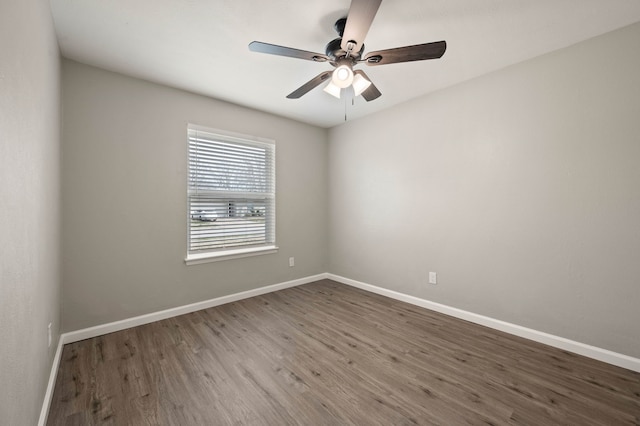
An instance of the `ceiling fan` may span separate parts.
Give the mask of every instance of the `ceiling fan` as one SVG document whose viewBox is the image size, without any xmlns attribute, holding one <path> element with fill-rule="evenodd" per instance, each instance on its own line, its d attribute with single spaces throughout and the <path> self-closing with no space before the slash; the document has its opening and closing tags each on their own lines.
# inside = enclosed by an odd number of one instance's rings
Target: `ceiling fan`
<svg viewBox="0 0 640 426">
<path fill-rule="evenodd" d="M 356 65 L 363 62 L 370 66 L 441 58 L 446 50 L 446 41 L 441 41 L 370 52 L 363 56 L 364 48 L 364 39 L 378 10 L 382 0 L 352 0 L 347 17 L 339 19 L 334 25 L 339 37 L 329 42 L 326 46 L 324 54 L 255 41 L 249 43 L 250 51 L 308 60 L 318 62 L 328 62 L 336 69 L 322 72 L 318 75 L 288 95 L 288 99 L 297 99 L 324 82 L 330 82 L 323 90 L 339 99 L 343 89 L 353 86 L 355 96 L 362 95 L 366 101 L 371 101 L 379 97 L 381 93 L 362 70 L 353 70 Z"/>
</svg>

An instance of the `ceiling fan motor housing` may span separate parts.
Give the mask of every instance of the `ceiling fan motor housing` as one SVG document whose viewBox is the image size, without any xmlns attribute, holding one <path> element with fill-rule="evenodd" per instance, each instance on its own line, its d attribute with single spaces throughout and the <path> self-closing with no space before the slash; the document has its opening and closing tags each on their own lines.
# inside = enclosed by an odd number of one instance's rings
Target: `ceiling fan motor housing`
<svg viewBox="0 0 640 426">
<path fill-rule="evenodd" d="M 331 57 L 332 63 L 342 58 L 347 58 L 347 52 L 341 48 L 342 38 L 340 37 L 329 42 L 326 46 L 325 52 L 327 56 Z M 349 55 L 349 57 L 352 61 L 354 63 L 360 60 L 365 48 L 364 43 L 361 49 L 357 52 L 352 51 Z"/>
<path fill-rule="evenodd" d="M 335 30 L 337 31 L 340 37 L 337 38 L 329 42 L 326 46 L 325 51 L 326 55 L 332 59 L 332 62 L 335 62 L 339 59 L 347 57 L 347 52 L 341 47 L 342 39 L 347 19 L 348 18 L 339 18 L 334 25 Z M 352 59 L 352 64 L 355 64 L 361 57 L 363 53 L 365 48 L 364 43 L 361 48 L 358 52 L 351 51 L 348 57 Z"/>
</svg>

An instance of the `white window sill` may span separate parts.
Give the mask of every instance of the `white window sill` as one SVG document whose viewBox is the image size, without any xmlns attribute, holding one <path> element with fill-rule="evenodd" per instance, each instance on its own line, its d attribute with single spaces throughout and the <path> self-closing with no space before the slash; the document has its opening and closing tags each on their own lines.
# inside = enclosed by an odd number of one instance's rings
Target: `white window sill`
<svg viewBox="0 0 640 426">
<path fill-rule="evenodd" d="M 278 252 L 278 246 L 262 246 L 264 247 L 243 248 L 241 249 L 227 250 L 219 252 L 186 255 L 185 262 L 188 265 L 192 265 L 241 258 L 260 255 L 270 254 Z"/>
</svg>

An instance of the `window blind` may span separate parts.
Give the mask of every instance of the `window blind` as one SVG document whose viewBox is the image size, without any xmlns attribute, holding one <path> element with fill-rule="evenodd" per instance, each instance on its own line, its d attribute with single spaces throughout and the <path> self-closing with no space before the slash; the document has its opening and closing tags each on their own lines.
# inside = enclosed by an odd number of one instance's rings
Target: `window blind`
<svg viewBox="0 0 640 426">
<path fill-rule="evenodd" d="M 188 207 L 189 211 L 188 250 L 190 254 L 275 244 L 275 145 L 271 142 L 265 142 L 244 137 L 188 127 L 188 158 L 189 164 L 188 187 Z"/>
</svg>

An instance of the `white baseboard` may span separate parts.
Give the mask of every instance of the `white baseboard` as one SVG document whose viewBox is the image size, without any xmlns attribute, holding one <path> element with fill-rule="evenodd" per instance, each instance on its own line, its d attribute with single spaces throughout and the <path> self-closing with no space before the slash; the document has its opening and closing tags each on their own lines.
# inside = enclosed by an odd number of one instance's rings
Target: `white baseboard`
<svg viewBox="0 0 640 426">
<path fill-rule="evenodd" d="M 438 312 L 491 328 L 584 356 L 634 371 L 640 372 L 640 359 L 553 335 L 532 329 L 459 309 L 402 293 L 368 284 L 332 274 L 327 274 L 327 278 L 354 287 Z"/>
<path fill-rule="evenodd" d="M 50 374 L 38 423 L 38 426 L 46 426 L 47 419 L 55 385 L 62 352 L 63 344 L 64 346 L 63 340 L 60 335 L 58 339 L 58 343 L 52 364 Z"/>
<path fill-rule="evenodd" d="M 268 293 L 309 283 L 327 278 L 327 273 L 316 275 L 250 290 L 203 301 L 138 316 L 105 324 L 70 332 L 65 333 L 61 336 L 64 344 L 71 343 L 134 327 L 177 316 L 209 308 Z"/>
</svg>

